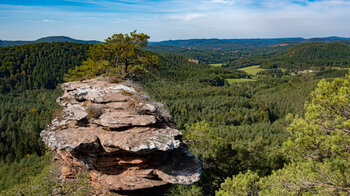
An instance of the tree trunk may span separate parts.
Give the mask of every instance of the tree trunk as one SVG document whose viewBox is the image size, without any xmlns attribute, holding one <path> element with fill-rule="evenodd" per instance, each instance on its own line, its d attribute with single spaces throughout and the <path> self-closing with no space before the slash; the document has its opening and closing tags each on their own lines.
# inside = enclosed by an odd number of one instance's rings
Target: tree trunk
<svg viewBox="0 0 350 196">
<path fill-rule="evenodd" d="M 127 61 L 126 61 L 124 69 L 125 74 L 125 78 L 127 78 L 129 76 L 128 71 L 128 67 L 129 65 Z"/>
</svg>

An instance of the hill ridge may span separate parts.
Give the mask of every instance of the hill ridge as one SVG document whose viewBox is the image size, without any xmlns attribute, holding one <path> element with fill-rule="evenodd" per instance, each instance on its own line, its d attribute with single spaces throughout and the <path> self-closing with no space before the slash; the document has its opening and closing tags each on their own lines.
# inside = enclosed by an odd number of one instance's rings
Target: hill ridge
<svg viewBox="0 0 350 196">
<path fill-rule="evenodd" d="M 46 42 L 50 43 L 55 42 L 69 42 L 80 43 L 93 44 L 97 44 L 102 43 L 102 42 L 95 40 L 81 40 L 72 38 L 68 36 L 65 36 L 61 35 L 59 36 L 50 36 L 44 37 L 34 40 L 30 41 L 26 40 L 0 40 L 0 46 L 4 47 L 9 46 L 21 45 L 28 44 L 39 43 Z"/>
<path fill-rule="evenodd" d="M 298 69 L 298 70 L 305 69 L 320 67 L 340 67 L 347 68 L 350 66 L 349 62 L 350 56 L 350 46 L 342 43 L 334 42 L 329 43 L 315 42 L 310 43 L 304 43 L 295 45 L 283 51 L 267 55 L 261 55 L 250 58 L 242 59 L 228 63 L 226 66 L 236 68 L 245 67 L 253 65 L 260 65 L 260 68 L 264 68 L 268 69 L 275 68 Z"/>
<path fill-rule="evenodd" d="M 316 42 L 329 43 L 337 42 L 345 44 L 350 44 L 350 38 L 333 36 L 328 37 L 320 37 L 310 38 L 306 39 L 301 37 L 279 38 L 257 38 L 235 39 L 219 39 L 215 38 L 205 39 L 190 39 L 172 40 L 168 40 L 156 42 L 150 42 L 149 45 L 152 46 L 166 46 L 187 47 L 199 49 L 244 49 L 260 47 L 270 47 L 275 45 L 284 44 L 288 44 L 293 45 L 303 43 L 312 43 Z"/>
<path fill-rule="evenodd" d="M 240 49 L 260 47 L 270 47 L 275 45 L 289 43 L 287 44 L 291 44 L 321 42 L 325 43 L 338 42 L 346 44 L 350 44 L 350 38 L 345 37 L 331 36 L 326 37 L 315 37 L 306 39 L 301 37 L 275 38 L 246 38 L 228 39 L 210 38 L 184 39 L 157 41 L 150 41 L 148 46 L 165 46 L 188 47 L 202 49 Z M 59 35 L 57 36 L 49 36 L 40 38 L 36 40 L 0 40 L 0 46 L 9 46 L 29 44 L 33 43 L 50 42 L 72 42 L 94 44 L 98 44 L 103 42 L 95 40 L 81 40 L 72 38 L 68 36 Z"/>
</svg>

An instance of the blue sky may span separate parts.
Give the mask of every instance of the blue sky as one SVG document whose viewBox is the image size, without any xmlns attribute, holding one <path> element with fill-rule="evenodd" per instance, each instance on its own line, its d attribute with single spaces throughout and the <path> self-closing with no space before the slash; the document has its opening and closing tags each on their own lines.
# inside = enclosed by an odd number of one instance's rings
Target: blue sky
<svg viewBox="0 0 350 196">
<path fill-rule="evenodd" d="M 283 37 L 307 37 L 340 36 L 350 37 L 350 0 L 0 0 L 0 40 L 32 40 L 51 35 L 64 35 L 79 39 L 87 39 L 102 40 L 115 33 L 127 33 L 135 29 L 150 35 L 153 41 L 173 39 L 208 38 L 260 38 Z"/>
</svg>

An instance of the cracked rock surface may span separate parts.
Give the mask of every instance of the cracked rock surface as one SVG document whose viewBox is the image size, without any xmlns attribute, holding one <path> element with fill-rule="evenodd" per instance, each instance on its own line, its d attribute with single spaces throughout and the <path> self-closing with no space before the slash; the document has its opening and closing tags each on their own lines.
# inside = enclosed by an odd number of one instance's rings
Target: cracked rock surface
<svg viewBox="0 0 350 196">
<path fill-rule="evenodd" d="M 171 117 L 162 104 L 151 102 L 147 96 L 131 82 L 127 82 L 115 84 L 109 83 L 105 78 L 95 78 L 97 79 L 65 83 L 61 86 L 64 91 L 63 95 L 56 100 L 63 108 L 62 115 L 54 119 L 48 127 L 41 132 L 41 136 L 46 145 L 57 152 L 57 158 L 62 166 L 62 177 L 66 179 L 73 178 L 80 172 L 86 171 L 90 173 L 91 182 L 94 187 L 107 193 L 112 192 L 125 194 L 136 195 L 146 190 L 154 190 L 158 187 L 166 187 L 170 184 L 183 184 L 188 185 L 196 182 L 200 179 L 201 167 L 199 160 L 189 151 L 181 139 L 182 133 L 175 128 Z"/>
</svg>

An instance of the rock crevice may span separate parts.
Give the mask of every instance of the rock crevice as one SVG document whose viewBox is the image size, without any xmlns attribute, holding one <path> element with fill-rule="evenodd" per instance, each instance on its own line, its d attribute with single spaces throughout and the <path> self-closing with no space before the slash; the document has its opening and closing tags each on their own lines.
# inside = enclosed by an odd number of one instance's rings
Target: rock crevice
<svg viewBox="0 0 350 196">
<path fill-rule="evenodd" d="M 182 133 L 175 128 L 170 116 L 162 104 L 151 102 L 147 95 L 143 94 L 141 90 L 130 83 L 111 84 L 101 77 L 96 79 L 65 83 L 61 86 L 64 91 L 63 95 L 56 100 L 63 108 L 62 115 L 54 119 L 46 130 L 41 131 L 41 136 L 46 145 L 57 152 L 57 158 L 62 166 L 62 178 L 68 179 L 75 178 L 76 174 L 84 171 L 89 172 L 92 185 L 98 189 L 102 189 L 106 192 L 114 192 L 134 194 L 140 192 L 155 190 L 160 187 L 167 187 L 171 184 L 184 184 L 188 185 L 198 181 L 201 174 L 201 168 L 199 160 L 190 152 L 181 140 Z"/>
</svg>

